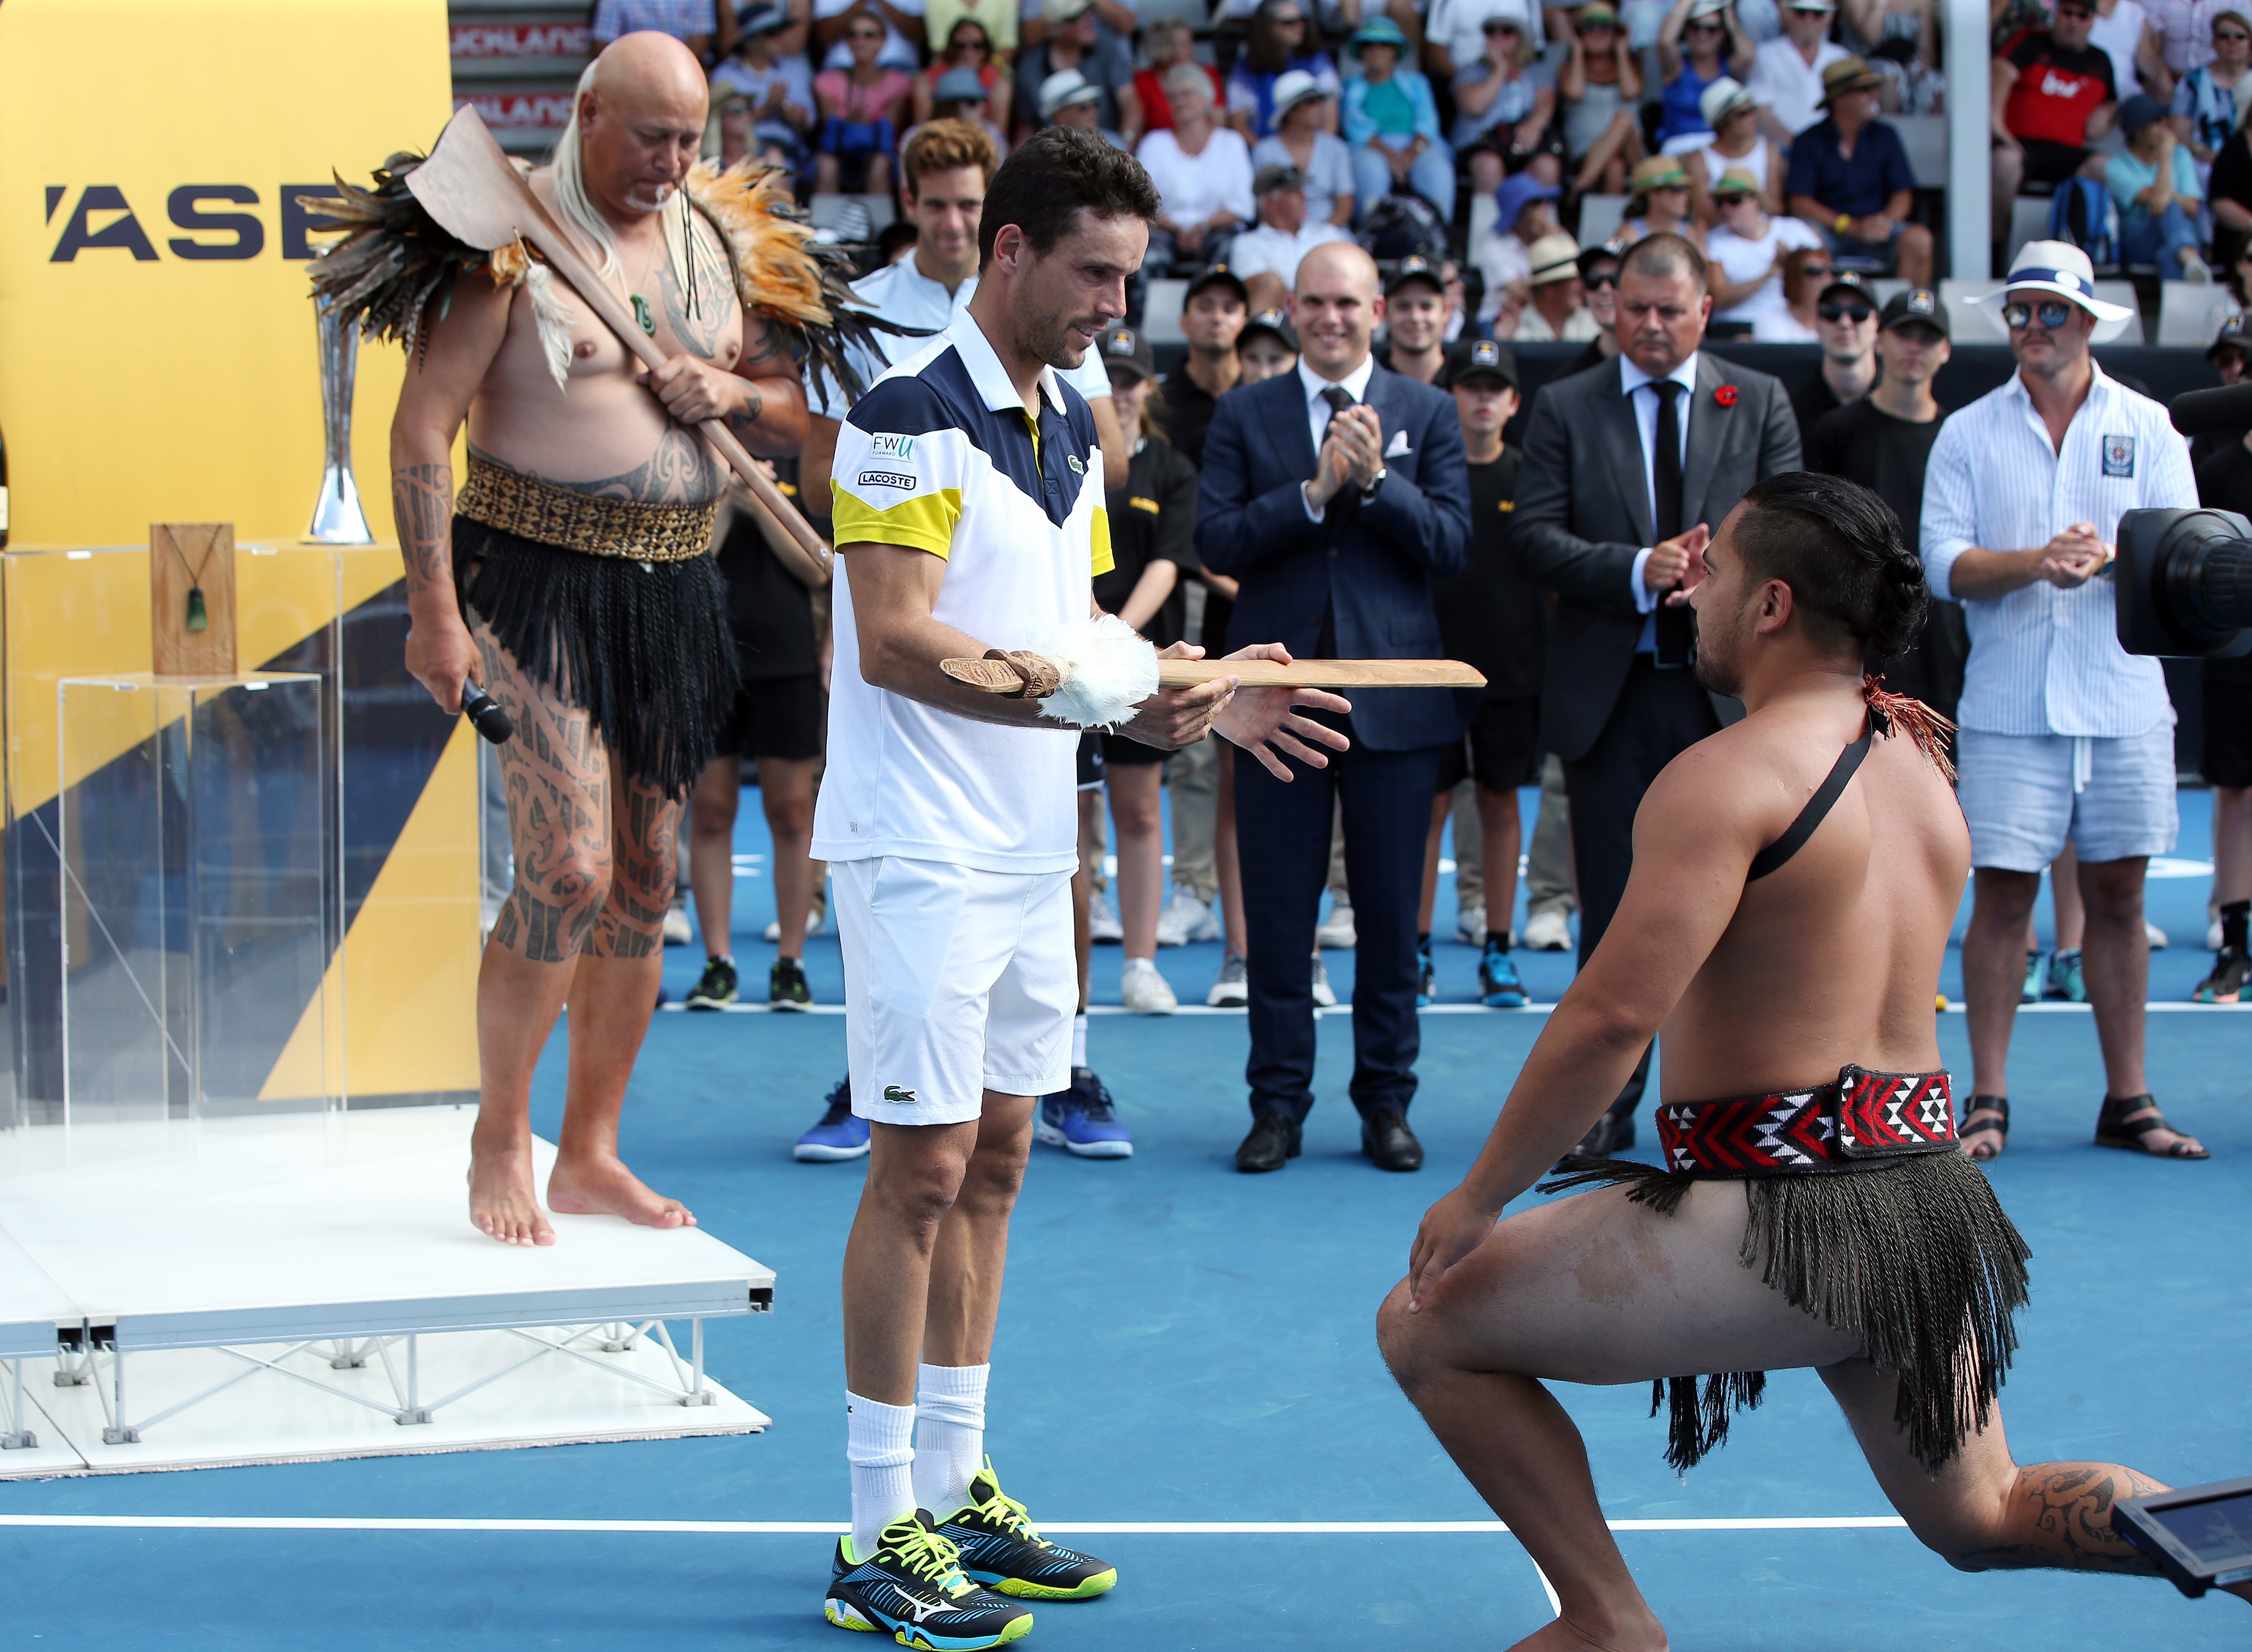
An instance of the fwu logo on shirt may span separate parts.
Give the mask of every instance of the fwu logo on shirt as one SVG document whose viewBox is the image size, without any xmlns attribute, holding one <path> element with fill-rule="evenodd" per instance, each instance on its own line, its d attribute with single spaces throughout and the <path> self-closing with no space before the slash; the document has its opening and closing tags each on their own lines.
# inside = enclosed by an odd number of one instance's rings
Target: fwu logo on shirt
<svg viewBox="0 0 2252 1652">
<path fill-rule="evenodd" d="M 2102 438 L 2103 474 L 2105 477 L 2132 478 L 2134 475 L 2136 441 L 2132 435 L 2107 434 Z"/>
<path fill-rule="evenodd" d="M 877 434 L 871 436 L 872 457 L 885 458 L 904 462 L 910 458 L 915 438 L 910 435 L 889 434 Z"/>
</svg>

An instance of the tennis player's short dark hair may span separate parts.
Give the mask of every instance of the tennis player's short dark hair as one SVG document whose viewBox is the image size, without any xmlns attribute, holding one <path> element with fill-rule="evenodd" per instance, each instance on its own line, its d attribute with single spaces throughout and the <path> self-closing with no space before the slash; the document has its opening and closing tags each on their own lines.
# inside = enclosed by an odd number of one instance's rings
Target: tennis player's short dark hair
<svg viewBox="0 0 2252 1652">
<path fill-rule="evenodd" d="M 1687 272 L 1699 293 L 1710 291 L 1706 260 L 1692 241 L 1672 233 L 1658 233 L 1644 237 L 1629 248 L 1621 264 L 1619 274 L 1639 273 L 1666 279 Z"/>
<path fill-rule="evenodd" d="M 982 210 L 979 236 L 980 268 L 990 263 L 999 228 L 1016 224 L 1037 254 L 1044 256 L 1078 226 L 1081 212 L 1100 219 L 1138 218 L 1146 222 L 1155 219 L 1160 205 L 1157 191 L 1140 163 L 1096 132 L 1048 126 L 1011 151 L 991 177 Z"/>
<path fill-rule="evenodd" d="M 1920 557 L 1905 544 L 1900 523 L 1889 505 L 1872 490 L 1836 476 L 1799 470 L 1780 474 L 1756 482 L 1744 496 L 1745 511 L 1737 523 L 1734 543 L 1754 580 L 1779 579 L 1790 587 L 1811 635 L 1842 646 L 1850 637 L 1870 660 L 1890 659 L 1907 650 L 1922 628 L 1930 600 Z"/>
</svg>

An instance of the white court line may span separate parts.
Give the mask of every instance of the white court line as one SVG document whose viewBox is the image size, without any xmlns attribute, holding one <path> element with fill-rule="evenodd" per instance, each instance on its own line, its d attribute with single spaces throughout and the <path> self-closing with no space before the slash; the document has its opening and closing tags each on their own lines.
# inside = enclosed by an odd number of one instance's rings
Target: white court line
<svg viewBox="0 0 2252 1652">
<path fill-rule="evenodd" d="M 736 1522 L 469 1518 L 400 1519 L 354 1517 L 0 1514 L 0 1528 L 44 1528 L 601 1533 L 672 1535 L 837 1535 L 850 1530 L 845 1522 Z M 1506 1534 L 1507 1527 L 1498 1521 L 1270 1522 L 1041 1522 L 1042 1531 L 1077 1535 L 1276 1535 Z M 1614 1532 L 1905 1529 L 1903 1518 L 1890 1517 L 1614 1520 L 1607 1523 Z"/>
</svg>

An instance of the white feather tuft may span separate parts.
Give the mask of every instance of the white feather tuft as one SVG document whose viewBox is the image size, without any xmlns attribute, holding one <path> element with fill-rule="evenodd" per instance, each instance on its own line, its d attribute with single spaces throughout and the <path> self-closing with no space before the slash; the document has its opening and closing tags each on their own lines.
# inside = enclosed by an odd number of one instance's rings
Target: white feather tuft
<svg viewBox="0 0 2252 1652">
<path fill-rule="evenodd" d="M 569 368 L 572 357 L 571 328 L 576 316 L 557 292 L 553 272 L 544 264 L 533 260 L 525 273 L 534 314 L 538 335 L 548 368 L 560 390 L 567 394 Z"/>
<path fill-rule="evenodd" d="M 1102 615 L 1066 622 L 1026 646 L 1065 668 L 1065 683 L 1057 693 L 1039 702 L 1046 715 L 1082 727 L 1112 728 L 1129 719 L 1136 706 L 1156 693 L 1159 686 L 1156 647 L 1113 614 Z"/>
</svg>

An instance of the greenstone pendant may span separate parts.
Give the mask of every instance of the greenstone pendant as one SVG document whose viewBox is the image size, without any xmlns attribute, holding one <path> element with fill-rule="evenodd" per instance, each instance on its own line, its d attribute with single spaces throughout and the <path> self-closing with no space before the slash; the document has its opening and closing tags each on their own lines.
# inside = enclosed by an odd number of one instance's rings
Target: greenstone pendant
<svg viewBox="0 0 2252 1652">
<path fill-rule="evenodd" d="M 645 298 L 638 294 L 632 295 L 632 305 L 636 321 L 646 335 L 653 337 L 656 330 L 655 319 Z"/>
<path fill-rule="evenodd" d="M 205 595 L 199 586 L 191 587 L 186 598 L 184 628 L 190 632 L 201 632 L 208 629 L 209 621 Z"/>
</svg>

